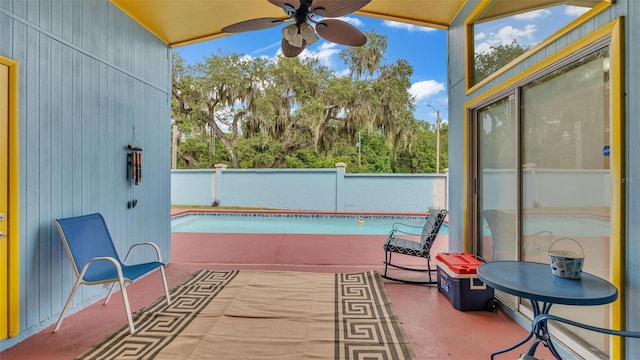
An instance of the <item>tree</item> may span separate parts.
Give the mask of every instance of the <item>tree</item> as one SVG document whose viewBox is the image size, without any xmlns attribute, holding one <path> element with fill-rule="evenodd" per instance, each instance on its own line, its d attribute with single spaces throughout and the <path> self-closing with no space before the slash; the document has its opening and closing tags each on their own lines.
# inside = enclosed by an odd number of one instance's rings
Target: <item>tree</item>
<svg viewBox="0 0 640 360">
<path fill-rule="evenodd" d="M 341 103 L 332 102 L 332 91 L 342 91 L 346 85 L 335 80 L 335 75 L 327 68 L 320 65 L 318 60 L 313 58 L 300 59 L 296 58 L 279 57 L 277 61 L 267 66 L 266 71 L 266 80 L 263 84 L 262 96 L 256 99 L 254 110 L 247 117 L 243 125 L 243 130 L 246 137 L 258 136 L 263 134 L 282 143 L 271 167 L 279 167 L 283 165 L 286 157 L 301 149 L 313 148 L 326 143 L 321 141 L 327 134 L 327 129 L 337 126 L 336 122 Z"/>
<path fill-rule="evenodd" d="M 342 76 L 322 65 L 314 58 L 289 58 L 281 56 L 272 61 L 261 59 L 249 60 L 236 54 L 221 56 L 213 55 L 202 63 L 186 66 L 179 57 L 174 57 L 172 102 L 173 118 L 183 137 L 200 139 L 178 152 L 183 164 L 189 167 L 201 167 L 201 163 L 215 161 L 215 156 L 202 156 L 202 144 L 211 143 L 211 133 L 222 144 L 233 167 L 278 167 L 309 160 L 312 152 L 325 155 L 325 159 L 313 163 L 326 163 L 336 145 L 342 142 L 354 145 L 356 136 L 363 130 L 368 134 L 379 134 L 390 145 L 394 153 L 411 145 L 411 132 L 409 128 L 413 118 L 414 102 L 408 91 L 413 68 L 403 59 L 391 64 L 380 65 L 386 48 L 386 37 L 374 33 L 367 34 L 370 40 L 367 45 L 357 50 L 347 49 L 340 54 L 351 69 L 351 76 Z M 391 166 L 374 166 L 380 172 Z"/>
<path fill-rule="evenodd" d="M 239 169 L 240 165 L 234 146 L 240 135 L 241 123 L 254 105 L 255 100 L 261 96 L 260 85 L 263 81 L 262 74 L 267 61 L 263 59 L 246 60 L 236 54 L 221 57 L 213 55 L 203 62 L 189 67 L 180 66 L 178 58 L 177 70 L 174 70 L 174 82 L 172 94 L 178 106 L 174 111 L 174 118 L 184 119 L 189 117 L 191 129 L 197 128 L 204 137 L 208 130 L 213 132 L 222 143 L 228 153 L 233 166 Z"/>
<path fill-rule="evenodd" d="M 411 85 L 410 77 L 413 73 L 413 68 L 402 58 L 392 64 L 382 65 L 387 47 L 387 37 L 374 31 L 366 33 L 368 41 L 364 46 L 347 48 L 341 52 L 340 56 L 350 69 L 350 76 L 361 84 L 358 91 L 361 96 L 355 98 L 355 107 L 359 112 L 353 117 L 360 120 L 357 125 L 370 129 L 380 129 L 385 137 L 392 145 L 395 157 L 398 147 L 403 149 L 411 144 L 411 138 L 410 123 L 414 120 L 413 113 L 415 108 L 412 97 L 408 91 Z M 356 132 L 351 132 L 347 135 L 353 138 Z M 370 81 L 363 80 L 365 74 Z"/>
<path fill-rule="evenodd" d="M 415 121 L 412 125 L 412 132 L 414 137 L 414 141 L 410 149 L 406 149 L 400 152 L 392 164 L 394 173 L 435 173 L 436 167 L 436 135 L 437 133 L 435 125 L 422 121 Z M 440 169 L 448 166 L 446 149 L 447 128 L 446 124 L 441 124 L 440 129 L 441 147 L 440 145 L 441 152 L 440 161 L 441 159 Z"/>
<path fill-rule="evenodd" d="M 484 79 L 506 65 L 517 57 L 526 52 L 529 48 L 519 44 L 515 39 L 509 44 L 491 46 L 489 51 L 481 53 L 476 53 L 474 61 L 474 69 L 473 78 L 474 84 Z"/>
</svg>

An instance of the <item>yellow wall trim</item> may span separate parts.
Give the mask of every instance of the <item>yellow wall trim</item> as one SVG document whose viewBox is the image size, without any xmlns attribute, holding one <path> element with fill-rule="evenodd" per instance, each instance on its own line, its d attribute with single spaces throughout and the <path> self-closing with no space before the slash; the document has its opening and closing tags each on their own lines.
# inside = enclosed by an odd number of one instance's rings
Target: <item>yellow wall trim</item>
<svg viewBox="0 0 640 360">
<path fill-rule="evenodd" d="M 625 172 L 624 113 L 625 106 L 624 95 L 624 77 L 625 69 L 624 65 L 623 33 L 624 19 L 620 18 L 610 24 L 611 28 L 611 46 L 610 50 L 611 76 L 611 111 L 612 127 L 610 136 L 611 150 L 612 191 L 611 220 L 611 253 L 614 258 L 612 273 L 612 281 L 619 291 L 619 297 L 612 309 L 613 329 L 625 329 L 624 312 L 626 300 L 626 295 L 624 287 L 624 273 L 626 268 L 624 251 L 625 247 L 625 187 L 624 180 L 626 176 Z M 624 338 L 613 336 L 611 359 L 621 359 L 625 358 Z"/>
<path fill-rule="evenodd" d="M 18 131 L 19 123 L 18 110 L 19 106 L 18 99 L 18 88 L 19 84 L 18 79 L 18 62 L 0 55 L 0 63 L 9 67 L 9 162 L 9 210 L 7 215 L 9 240 L 9 252 L 8 256 L 9 264 L 9 297 L 8 301 L 9 307 L 9 337 L 16 337 L 19 333 L 19 223 L 19 160 Z"/>
</svg>

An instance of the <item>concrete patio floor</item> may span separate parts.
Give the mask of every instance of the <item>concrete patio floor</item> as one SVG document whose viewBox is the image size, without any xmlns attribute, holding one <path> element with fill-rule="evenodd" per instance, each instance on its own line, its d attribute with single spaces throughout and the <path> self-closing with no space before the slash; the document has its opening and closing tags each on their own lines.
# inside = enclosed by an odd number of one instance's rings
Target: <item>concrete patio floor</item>
<svg viewBox="0 0 640 360">
<path fill-rule="evenodd" d="M 296 235 L 175 233 L 172 237 L 171 262 L 166 268 L 170 288 L 177 286 L 199 269 L 215 269 L 220 270 L 241 269 L 326 272 L 356 272 L 373 269 L 382 272 L 384 254 L 381 248 L 386 236 Z M 403 326 L 415 354 L 416 360 L 443 359 L 489 359 L 491 352 L 509 346 L 526 336 L 527 331 L 499 310 L 495 313 L 483 311 L 461 312 L 452 307 L 445 296 L 439 293 L 436 286 L 403 284 L 385 280 L 385 286 L 393 307 Z M 53 324 L 35 335 L 0 353 L 1 360 L 56 359 L 72 359 L 126 324 L 121 297 L 117 293 L 106 306 L 98 302 L 81 311 L 66 317 L 59 332 L 52 334 Z M 127 287 L 133 312 L 137 311 L 163 295 L 158 274 L 152 274 Z M 495 359 L 516 359 L 528 349 L 526 345 L 500 356 Z M 447 236 L 439 236 L 434 247 L 434 253 L 447 250 Z M 546 359 L 552 358 L 546 348 L 539 348 L 535 356 Z M 416 259 L 407 257 L 406 263 L 414 263 Z"/>
</svg>

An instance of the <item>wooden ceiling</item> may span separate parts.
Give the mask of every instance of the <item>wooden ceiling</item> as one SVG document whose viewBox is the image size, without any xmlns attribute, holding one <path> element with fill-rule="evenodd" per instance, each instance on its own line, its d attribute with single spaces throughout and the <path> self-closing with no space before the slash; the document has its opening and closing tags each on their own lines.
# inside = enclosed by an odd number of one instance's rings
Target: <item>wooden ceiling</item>
<svg viewBox="0 0 640 360">
<path fill-rule="evenodd" d="M 286 18 L 282 9 L 265 0 L 109 0 L 115 5 L 148 30 L 171 47 L 177 47 L 205 41 L 229 35 L 221 32 L 222 27 L 245 20 L 264 17 L 273 17 Z M 354 14 L 446 30 L 467 0 L 373 0 Z M 481 19 L 485 20 L 519 13 L 553 5 L 570 4 L 592 6 L 602 0 L 494 0 Z"/>
</svg>

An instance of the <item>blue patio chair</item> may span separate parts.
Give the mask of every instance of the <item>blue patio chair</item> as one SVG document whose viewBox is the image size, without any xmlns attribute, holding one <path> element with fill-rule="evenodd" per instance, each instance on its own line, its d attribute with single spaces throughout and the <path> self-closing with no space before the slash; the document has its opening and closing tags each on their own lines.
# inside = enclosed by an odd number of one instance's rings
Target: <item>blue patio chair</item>
<svg viewBox="0 0 640 360">
<path fill-rule="evenodd" d="M 547 327 L 547 321 L 554 321 L 567 324 L 588 330 L 614 336 L 617 336 L 633 338 L 640 338 L 640 332 L 608 329 L 580 323 L 572 320 L 549 314 L 541 314 L 536 316 L 532 323 L 532 328 L 535 334 L 540 327 Z M 520 360 L 540 360 L 534 356 L 537 344 L 537 342 L 529 348 L 528 353 L 521 356 Z M 537 340 L 539 343 L 540 339 Z"/>
<path fill-rule="evenodd" d="M 382 277 L 391 280 L 408 283 L 423 284 L 436 284 L 438 279 L 433 277 L 432 273 L 438 270 L 431 268 L 430 257 L 430 250 L 445 219 L 448 212 L 445 210 L 436 210 L 431 213 L 421 231 L 419 232 L 420 226 L 416 226 L 400 223 L 395 223 L 388 237 L 383 246 L 385 253 L 385 269 Z M 389 276 L 387 273 L 389 266 L 401 269 L 428 273 L 428 280 L 421 281 L 402 279 Z M 425 268 L 417 268 L 404 266 L 392 263 L 392 253 L 425 258 L 427 263 Z M 403 238 L 408 235 L 411 236 L 420 236 L 420 241 Z"/>
<path fill-rule="evenodd" d="M 77 279 L 60 315 L 55 328 L 54 333 L 60 328 L 64 315 L 70 304 L 75 293 L 81 284 L 94 285 L 112 283 L 104 303 L 108 303 L 116 282 L 120 286 L 131 334 L 135 331 L 125 285 L 159 268 L 163 284 L 167 303 L 171 304 L 162 258 L 158 246 L 150 242 L 135 243 L 129 250 L 123 262 L 119 257 L 103 217 L 98 213 L 88 215 L 52 220 L 57 228 L 72 265 L 73 270 Z M 132 265 L 125 265 L 133 249 L 138 246 L 150 246 L 154 249 L 157 256 L 157 261 L 143 263 Z"/>
</svg>

